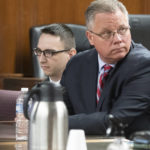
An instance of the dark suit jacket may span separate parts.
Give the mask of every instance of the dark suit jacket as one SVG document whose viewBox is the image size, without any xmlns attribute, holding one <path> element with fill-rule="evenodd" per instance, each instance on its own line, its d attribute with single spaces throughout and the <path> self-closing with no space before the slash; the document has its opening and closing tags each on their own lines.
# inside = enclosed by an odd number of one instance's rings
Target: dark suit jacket
<svg viewBox="0 0 150 150">
<path fill-rule="evenodd" d="M 98 106 L 96 104 L 96 90 L 97 86 L 98 64 L 98 60 L 97 53 L 95 49 L 88 50 L 78 54 L 71 59 L 67 65 L 66 69 L 62 77 L 61 83 L 66 89 L 65 98 L 65 102 L 67 106 L 70 115 L 69 120 L 69 128 L 84 129 L 86 134 L 97 134 L 104 135 L 109 124 L 108 118 L 108 114 L 112 114 L 119 120 L 123 123 L 128 125 L 125 131 L 127 135 L 135 131 L 139 130 L 143 130 L 150 129 L 150 51 L 146 49 L 146 48 L 139 44 L 132 43 L 130 50 L 127 56 L 116 64 L 115 68 L 111 71 L 107 80 L 104 86 L 103 90 Z"/>
</svg>

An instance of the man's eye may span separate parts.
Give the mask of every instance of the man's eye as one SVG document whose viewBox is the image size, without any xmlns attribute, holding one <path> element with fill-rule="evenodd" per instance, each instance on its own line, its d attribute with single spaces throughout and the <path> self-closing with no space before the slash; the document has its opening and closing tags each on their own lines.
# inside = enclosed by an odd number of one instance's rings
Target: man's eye
<svg viewBox="0 0 150 150">
<path fill-rule="evenodd" d="M 42 51 L 40 50 L 36 50 L 37 53 L 42 53 Z"/>
<path fill-rule="evenodd" d="M 104 35 L 109 35 L 113 32 L 109 31 L 107 32 L 105 32 Z"/>
<path fill-rule="evenodd" d="M 104 32 L 100 35 L 103 37 L 107 37 L 111 36 L 112 32 L 110 31 L 106 31 L 108 32 Z"/>
<path fill-rule="evenodd" d="M 122 28 L 124 27 L 120 28 L 119 31 L 118 29 L 119 33 L 123 33 L 128 29 L 126 28 Z"/>
<path fill-rule="evenodd" d="M 45 54 L 51 54 L 51 51 L 47 50 L 45 50 Z"/>
</svg>

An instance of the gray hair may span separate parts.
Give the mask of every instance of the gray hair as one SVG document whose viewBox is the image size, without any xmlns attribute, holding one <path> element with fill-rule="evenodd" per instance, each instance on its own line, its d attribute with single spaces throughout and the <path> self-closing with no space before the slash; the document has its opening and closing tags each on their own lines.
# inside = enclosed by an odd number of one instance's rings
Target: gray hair
<svg viewBox="0 0 150 150">
<path fill-rule="evenodd" d="M 67 49 L 76 48 L 75 38 L 73 33 L 72 31 L 67 25 L 63 24 L 50 24 L 52 25 L 48 26 L 41 30 L 41 34 L 43 33 L 52 35 L 60 37 L 60 39 L 64 44 L 64 48 Z"/>
<path fill-rule="evenodd" d="M 126 8 L 122 3 L 117 0 L 96 0 L 92 2 L 91 3 L 90 5 L 87 9 L 85 13 L 86 23 L 87 28 L 90 29 L 92 25 L 94 18 L 97 13 L 113 13 L 117 11 L 118 10 L 119 10 L 126 15 L 126 16 L 128 20 L 128 12 Z"/>
</svg>

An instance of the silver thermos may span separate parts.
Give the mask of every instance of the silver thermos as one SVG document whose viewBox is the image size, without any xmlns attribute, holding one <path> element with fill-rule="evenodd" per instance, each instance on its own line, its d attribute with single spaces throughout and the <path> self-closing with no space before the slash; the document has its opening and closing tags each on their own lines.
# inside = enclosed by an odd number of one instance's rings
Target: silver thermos
<svg viewBox="0 0 150 150">
<path fill-rule="evenodd" d="M 66 146 L 68 134 L 68 116 L 66 107 L 63 101 L 62 91 L 62 87 L 60 86 L 55 86 L 55 85 L 48 82 L 41 82 L 33 89 L 28 92 L 25 99 L 24 104 L 24 112 L 25 116 L 29 119 L 29 130 L 28 149 L 31 150 L 66 150 Z"/>
</svg>

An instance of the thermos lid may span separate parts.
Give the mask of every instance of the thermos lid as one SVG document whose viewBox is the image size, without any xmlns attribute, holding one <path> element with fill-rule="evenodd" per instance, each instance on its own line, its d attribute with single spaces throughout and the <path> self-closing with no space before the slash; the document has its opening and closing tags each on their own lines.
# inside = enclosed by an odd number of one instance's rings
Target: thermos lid
<svg viewBox="0 0 150 150">
<path fill-rule="evenodd" d="M 37 95 L 39 96 L 39 100 L 42 101 L 59 101 L 63 100 L 63 88 L 60 84 L 59 87 L 57 84 L 57 86 L 54 84 L 47 81 L 43 82 L 42 82 L 37 85 L 38 91 Z"/>
<path fill-rule="evenodd" d="M 25 87 L 22 87 L 21 90 L 23 92 L 28 92 L 29 89 Z"/>
</svg>

